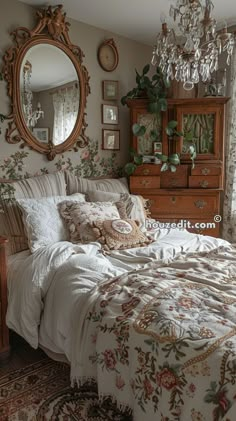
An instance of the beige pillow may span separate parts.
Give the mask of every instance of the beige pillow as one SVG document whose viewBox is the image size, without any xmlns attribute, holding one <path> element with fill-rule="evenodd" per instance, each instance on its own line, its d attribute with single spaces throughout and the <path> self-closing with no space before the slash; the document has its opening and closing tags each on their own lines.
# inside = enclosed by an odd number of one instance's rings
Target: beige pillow
<svg viewBox="0 0 236 421">
<path fill-rule="evenodd" d="M 88 191 L 85 196 L 87 201 L 92 202 L 113 202 L 113 203 L 122 201 L 124 203 L 126 210 L 127 217 L 130 218 L 131 212 L 133 208 L 133 204 L 132 199 L 130 194 L 126 193 L 120 193 L 106 192 L 97 190 L 95 191 Z"/>
<path fill-rule="evenodd" d="M 109 219 L 110 220 L 99 220 L 95 221 L 90 224 L 92 228 L 97 241 L 101 243 L 104 250 L 113 250 L 126 249 L 145 246 L 154 240 L 148 239 L 144 233 L 139 229 L 139 223 L 136 221 L 128 219 L 117 219 L 113 220 Z"/>
<path fill-rule="evenodd" d="M 16 199 L 29 198 L 36 198 L 54 196 L 66 196 L 66 186 L 64 174 L 63 172 L 57 172 L 52 174 L 47 174 L 22 180 L 11 182 L 13 183 L 0 183 L 0 235 L 4 235 L 8 237 L 9 241 L 9 254 L 13 254 L 23 250 L 28 249 L 28 245 L 27 238 L 24 231 L 24 226 L 22 220 L 21 212 L 16 202 Z"/>
<path fill-rule="evenodd" d="M 81 177 L 76 176 L 69 171 L 65 171 L 66 182 L 67 186 L 67 194 L 71 195 L 78 192 L 81 193 L 85 193 L 88 191 L 93 191 L 97 190 L 109 192 L 120 193 L 129 193 L 129 190 L 127 180 L 125 177 L 117 179 L 113 178 L 108 178 L 88 179 Z"/>
<path fill-rule="evenodd" d="M 125 210 L 124 202 L 118 202 L 114 204 L 111 202 L 94 202 L 76 203 L 69 201 L 65 201 L 58 205 L 61 216 L 63 217 L 66 223 L 69 230 L 70 236 L 70 240 L 74 243 L 82 242 L 86 243 L 89 242 L 96 241 L 96 239 L 91 228 L 90 223 L 98 219 L 113 219 L 126 218 L 127 216 Z"/>
</svg>

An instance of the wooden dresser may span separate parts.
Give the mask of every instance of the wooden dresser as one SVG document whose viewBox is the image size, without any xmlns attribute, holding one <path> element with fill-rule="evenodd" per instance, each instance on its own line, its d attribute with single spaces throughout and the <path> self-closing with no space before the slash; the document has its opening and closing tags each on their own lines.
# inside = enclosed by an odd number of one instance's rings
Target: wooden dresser
<svg viewBox="0 0 236 421">
<path fill-rule="evenodd" d="M 158 140 L 161 144 L 163 154 L 168 155 L 176 152 L 181 154 L 181 163 L 177 168 L 176 172 L 167 171 L 161 172 L 161 164 L 145 164 L 138 166 L 130 179 L 130 189 L 133 194 L 139 194 L 148 199 L 150 203 L 151 216 L 160 222 L 177 223 L 192 232 L 219 237 L 221 224 L 219 220 L 222 215 L 222 194 L 224 183 L 224 128 L 225 106 L 229 98 L 220 97 L 185 99 L 168 99 L 168 110 L 157 116 L 147 112 L 147 99 L 137 99 L 128 101 L 131 118 L 131 127 L 135 122 L 146 126 L 146 135 L 136 137 L 131 133 L 131 145 L 140 155 L 153 155 L 153 142 L 150 135 L 152 130 L 159 131 L 160 136 Z M 194 168 L 187 152 L 189 145 L 183 137 L 178 137 L 174 140 L 167 137 L 165 129 L 169 120 L 177 120 L 178 124 L 177 129 L 184 134 L 191 131 L 193 138 L 193 142 L 196 146 L 197 154 Z"/>
</svg>

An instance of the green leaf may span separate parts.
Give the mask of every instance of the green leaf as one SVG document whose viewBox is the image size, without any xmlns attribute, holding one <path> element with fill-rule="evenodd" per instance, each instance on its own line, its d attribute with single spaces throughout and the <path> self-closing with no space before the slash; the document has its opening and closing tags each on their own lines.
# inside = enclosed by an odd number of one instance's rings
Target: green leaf
<svg viewBox="0 0 236 421">
<path fill-rule="evenodd" d="M 144 66 L 143 71 L 143 75 L 147 74 L 149 72 L 150 66 L 149 64 L 148 64 Z"/>
<path fill-rule="evenodd" d="M 180 137 L 183 136 L 183 132 L 177 131 L 174 132 L 175 135 Z"/>
<path fill-rule="evenodd" d="M 121 103 L 122 105 L 126 105 L 126 102 L 127 96 L 123 96 L 121 99 Z"/>
<path fill-rule="evenodd" d="M 174 133 L 174 130 L 172 128 L 166 127 L 165 131 L 166 131 L 167 136 L 172 137 Z"/>
<path fill-rule="evenodd" d="M 170 169 L 172 173 L 176 172 L 176 168 L 175 165 L 170 164 Z"/>
<path fill-rule="evenodd" d="M 160 98 L 159 101 L 159 103 L 161 111 L 166 111 L 167 109 L 167 100 L 164 98 Z"/>
<path fill-rule="evenodd" d="M 190 132 L 186 132 L 184 135 L 184 140 L 187 141 L 192 141 L 193 137 L 193 135 L 192 131 L 188 131 Z"/>
<path fill-rule="evenodd" d="M 176 165 L 180 164 L 180 158 L 178 154 L 173 154 L 169 156 L 169 162 L 172 164 Z"/>
<path fill-rule="evenodd" d="M 168 160 L 168 156 L 163 154 L 158 154 L 160 153 L 156 154 L 161 161 L 163 162 L 167 162 Z"/>
<path fill-rule="evenodd" d="M 159 136 L 158 137 L 158 132 L 155 130 L 151 130 L 150 133 L 150 140 L 152 141 L 156 141 L 157 140 Z"/>
<path fill-rule="evenodd" d="M 134 163 L 138 165 L 141 165 L 143 162 L 143 157 L 140 155 L 134 155 Z"/>
<path fill-rule="evenodd" d="M 136 150 L 132 147 L 130 147 L 129 152 L 130 150 L 130 154 L 132 157 L 136 154 Z"/>
<path fill-rule="evenodd" d="M 133 131 L 134 136 L 142 136 L 146 133 L 146 129 L 145 126 L 142 125 L 141 127 L 138 123 L 134 123 L 136 124 L 133 124 L 132 129 L 132 133 Z"/>
<path fill-rule="evenodd" d="M 178 122 L 175 120 L 170 120 L 167 125 L 168 128 L 175 129 L 177 126 Z"/>
<path fill-rule="evenodd" d="M 124 168 L 125 173 L 129 176 L 132 175 L 137 167 L 138 166 L 133 163 L 127 163 Z"/>
<path fill-rule="evenodd" d="M 168 164 L 169 163 L 164 163 L 161 168 L 161 172 L 167 171 L 169 167 Z"/>
<path fill-rule="evenodd" d="M 148 111 L 151 113 L 159 113 L 160 109 L 160 107 L 159 102 L 152 102 L 148 104 Z"/>
</svg>

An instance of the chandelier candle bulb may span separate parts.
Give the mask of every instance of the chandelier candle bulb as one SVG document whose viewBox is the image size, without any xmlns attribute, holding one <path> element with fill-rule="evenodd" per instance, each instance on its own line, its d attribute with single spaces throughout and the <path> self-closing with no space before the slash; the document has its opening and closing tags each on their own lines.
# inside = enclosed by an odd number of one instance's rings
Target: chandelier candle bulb
<svg viewBox="0 0 236 421">
<path fill-rule="evenodd" d="M 161 13 L 162 31 L 158 34 L 156 44 L 153 50 L 152 64 L 155 65 L 158 63 L 167 80 L 172 79 L 183 82 L 184 89 L 190 90 L 201 80 L 204 82 L 211 81 L 212 73 L 218 70 L 219 57 L 223 52 L 227 52 L 226 64 L 229 66 L 235 43 L 235 37 L 233 33 L 229 33 L 226 25 L 218 34 L 216 30 L 216 21 L 212 16 L 212 11 L 214 7 L 212 0 L 177 0 L 170 6 L 169 15 L 174 21 L 178 21 L 178 29 L 180 33 L 176 35 L 174 29 L 169 29 L 167 25 L 165 17 Z M 180 35 L 181 40 L 177 39 Z"/>
</svg>

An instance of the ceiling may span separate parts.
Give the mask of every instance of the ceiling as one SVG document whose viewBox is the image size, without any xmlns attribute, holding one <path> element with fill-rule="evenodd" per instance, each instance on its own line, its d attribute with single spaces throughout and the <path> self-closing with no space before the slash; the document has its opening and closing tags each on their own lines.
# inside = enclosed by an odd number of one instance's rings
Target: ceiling
<svg viewBox="0 0 236 421">
<path fill-rule="evenodd" d="M 160 20 L 160 16 L 163 12 L 167 17 L 168 15 L 171 0 L 77 0 L 64 0 L 64 9 L 68 17 L 105 30 L 118 34 L 145 44 L 152 45 L 155 41 L 155 34 L 160 31 L 161 24 Z M 236 15 L 235 0 L 213 0 L 214 6 L 213 16 L 215 17 L 221 28 L 225 19 L 230 27 L 230 25 L 236 24 Z M 45 0 L 18 0 L 30 5 L 35 6 L 44 7 L 49 5 L 58 5 L 58 0 L 50 0 L 47 4 Z"/>
</svg>

